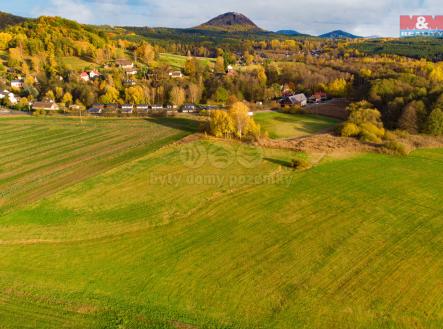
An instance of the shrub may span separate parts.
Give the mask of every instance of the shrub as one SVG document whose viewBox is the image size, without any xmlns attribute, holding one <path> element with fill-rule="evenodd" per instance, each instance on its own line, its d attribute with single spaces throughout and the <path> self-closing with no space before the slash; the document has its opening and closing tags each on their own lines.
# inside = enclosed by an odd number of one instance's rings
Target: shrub
<svg viewBox="0 0 443 329">
<path fill-rule="evenodd" d="M 402 155 L 404 156 L 408 154 L 408 152 L 406 147 L 404 144 L 394 140 L 388 140 L 383 146 L 397 154 Z"/>
<path fill-rule="evenodd" d="M 353 123 L 352 123 L 349 122 L 344 124 L 341 130 L 341 136 L 346 137 L 350 137 L 357 136 L 359 135 L 361 130 L 360 129 L 358 126 Z"/>
<path fill-rule="evenodd" d="M 366 131 L 362 131 L 360 135 L 360 140 L 363 142 L 371 143 L 375 143 L 379 144 L 382 143 L 382 142 L 381 138 L 374 134 L 370 132 L 365 130 Z"/>
<path fill-rule="evenodd" d="M 385 130 L 385 135 L 384 133 L 383 139 L 390 141 L 394 140 L 396 139 L 396 135 L 392 132 L 387 130 Z"/>
<path fill-rule="evenodd" d="M 379 138 L 383 137 L 385 133 L 385 130 L 382 128 L 378 127 L 375 125 L 371 123 L 367 122 L 361 124 L 361 133 L 367 132 L 376 136 Z"/>
<path fill-rule="evenodd" d="M 291 114 L 298 114 L 302 113 L 302 107 L 298 105 L 292 105 L 294 106 L 285 107 L 283 108 L 283 112 Z"/>
<path fill-rule="evenodd" d="M 45 111 L 41 109 L 36 109 L 38 110 L 34 110 L 32 114 L 36 116 L 46 115 L 47 114 L 46 111 Z"/>
<path fill-rule="evenodd" d="M 394 133 L 395 133 L 395 135 L 401 138 L 407 138 L 409 135 L 410 134 L 406 131 L 397 129 Z"/>
<path fill-rule="evenodd" d="M 311 164 L 306 160 L 304 159 L 296 158 L 291 160 L 291 167 L 298 170 L 305 170 L 311 168 Z"/>
</svg>

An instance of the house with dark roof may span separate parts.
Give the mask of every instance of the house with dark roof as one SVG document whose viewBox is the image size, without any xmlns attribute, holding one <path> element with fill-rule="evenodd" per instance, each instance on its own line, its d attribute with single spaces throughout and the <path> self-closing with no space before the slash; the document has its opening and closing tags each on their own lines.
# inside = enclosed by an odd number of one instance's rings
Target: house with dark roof
<svg viewBox="0 0 443 329">
<path fill-rule="evenodd" d="M 302 107 L 307 105 L 307 98 L 303 93 L 299 94 L 283 97 L 279 102 L 282 107 L 286 106 L 287 105 L 292 106 L 297 105 Z"/>
<path fill-rule="evenodd" d="M 92 107 L 90 108 L 86 111 L 90 114 L 96 115 L 104 113 L 103 112 L 103 108 L 96 107 Z"/>
<path fill-rule="evenodd" d="M 193 113 L 198 111 L 197 106 L 194 104 L 185 104 L 180 108 L 180 112 L 185 113 Z"/>
</svg>

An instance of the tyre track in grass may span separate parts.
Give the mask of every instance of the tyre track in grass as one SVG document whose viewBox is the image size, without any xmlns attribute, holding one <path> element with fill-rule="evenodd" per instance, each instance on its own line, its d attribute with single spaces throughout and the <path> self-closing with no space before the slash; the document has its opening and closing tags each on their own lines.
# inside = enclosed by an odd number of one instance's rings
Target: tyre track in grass
<svg viewBox="0 0 443 329">
<path fill-rule="evenodd" d="M 15 195 L 13 203 L 6 206 L 10 208 L 21 203 L 35 201 L 65 187 L 109 169 L 113 166 L 117 165 L 129 159 L 139 156 L 140 152 L 149 152 L 158 145 L 159 147 L 169 143 L 179 137 L 182 134 L 169 136 L 158 142 L 148 143 L 144 140 L 140 143 L 134 145 L 134 140 L 125 138 L 117 141 L 114 145 L 107 145 L 107 148 L 103 148 L 102 145 L 98 146 L 91 150 L 84 151 L 81 155 L 58 161 L 64 166 L 59 166 L 54 169 L 46 172 L 43 177 L 41 172 L 31 171 L 33 175 L 29 176 L 25 176 L 24 180 L 14 183 L 20 186 L 26 185 L 26 189 L 20 189 L 19 195 Z M 53 164 L 43 166 L 45 168 L 52 168 Z M 40 181 L 45 181 L 45 185 L 38 185 Z M 31 182 L 37 182 L 37 186 L 33 186 Z M 90 153 L 99 150 L 103 150 L 102 152 Z M 96 162 L 92 161 L 97 158 L 101 158 Z M 86 153 L 89 156 L 83 157 Z M 75 160 L 69 162 L 66 160 Z M 27 184 L 23 184 L 25 180 Z"/>
<path fill-rule="evenodd" d="M 22 166 L 19 172 L 7 177 L 0 180 L 1 184 L 12 182 L 19 184 L 26 183 L 26 180 L 21 182 L 20 178 L 29 178 L 33 175 L 39 175 L 38 171 L 44 169 L 52 167 L 56 168 L 55 165 L 64 163 L 69 160 L 75 159 L 76 157 L 84 155 L 95 149 L 101 148 L 105 146 L 113 146 L 125 140 L 122 136 L 114 135 L 110 140 L 114 142 L 108 144 L 109 140 L 98 143 L 95 142 L 95 140 L 88 144 L 86 148 L 78 148 L 75 146 L 70 145 L 69 148 L 75 151 L 68 153 L 61 150 L 55 150 L 58 152 L 53 155 L 64 154 L 64 156 L 57 158 L 52 158 L 44 156 L 41 158 L 48 160 L 39 162 L 31 163 L 27 166 Z M 86 158 L 89 159 L 94 158 L 94 156 L 90 157 Z M 101 139 L 100 137 L 95 139 Z"/>
<path fill-rule="evenodd" d="M 44 160 L 50 161 L 51 157 L 68 152 L 79 149 L 79 147 L 94 145 L 98 141 L 102 140 L 106 138 L 119 136 L 111 132 L 104 132 L 100 134 L 85 134 L 86 138 L 79 138 L 81 137 L 77 135 L 65 137 L 68 140 L 56 140 L 56 142 L 49 141 L 41 146 L 48 146 L 41 148 L 42 147 L 34 148 L 36 152 L 30 152 L 25 155 L 2 164 L 5 166 L 13 164 L 19 164 L 25 160 L 29 163 L 29 159 L 32 159 L 32 163 L 40 163 Z M 32 166 L 32 164 L 28 164 L 27 166 L 24 165 L 16 169 L 22 171 L 27 167 Z M 0 175 L 0 181 L 7 178 Z M 14 170 L 9 170 L 8 174 L 13 174 Z M 79 137 L 74 139 L 74 141 L 69 141 L 73 137 Z M 20 151 L 20 155 L 24 154 Z M 35 157 L 40 155 L 40 157 Z"/>
<path fill-rule="evenodd" d="M 45 141 L 45 143 L 40 143 L 37 139 L 38 147 L 34 145 L 30 146 L 27 144 L 20 148 L 15 148 L 15 151 L 8 154 L 1 154 L 0 159 L 6 160 L 0 163 L 1 167 L 6 167 L 9 165 L 19 163 L 24 161 L 22 160 L 28 160 L 32 157 L 41 153 L 56 149 L 61 146 L 68 146 L 79 141 L 74 137 L 81 137 L 77 134 L 68 133 L 60 135 L 52 136 L 46 136 L 41 139 Z M 89 139 L 89 135 L 92 139 L 95 136 L 91 134 L 87 134 Z M 75 139 L 72 143 L 71 139 Z"/>
</svg>

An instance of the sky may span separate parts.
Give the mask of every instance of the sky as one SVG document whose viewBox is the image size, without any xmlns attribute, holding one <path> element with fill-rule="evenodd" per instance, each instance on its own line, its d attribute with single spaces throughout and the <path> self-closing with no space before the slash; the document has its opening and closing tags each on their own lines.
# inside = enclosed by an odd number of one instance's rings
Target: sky
<svg viewBox="0 0 443 329">
<path fill-rule="evenodd" d="M 220 14 L 231 11 L 242 13 L 247 16 L 263 29 L 273 31 L 283 29 L 292 29 L 304 33 L 315 35 L 339 29 L 362 36 L 399 36 L 399 15 L 443 15 L 443 0 L 279 0 L 97 0 L 0 0 L 0 10 L 22 16 L 29 17 L 37 17 L 43 15 L 55 15 L 76 20 L 82 23 L 97 24 L 105 24 L 117 26 L 141 26 L 186 28 L 199 25 Z"/>
</svg>

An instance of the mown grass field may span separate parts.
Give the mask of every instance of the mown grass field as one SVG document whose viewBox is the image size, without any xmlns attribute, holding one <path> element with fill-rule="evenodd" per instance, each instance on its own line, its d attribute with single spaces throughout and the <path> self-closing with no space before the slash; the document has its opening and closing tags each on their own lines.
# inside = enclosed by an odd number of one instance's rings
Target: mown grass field
<svg viewBox="0 0 443 329">
<path fill-rule="evenodd" d="M 298 114 L 290 114 L 278 112 L 257 112 L 254 116 L 254 120 L 261 125 L 262 129 L 267 132 L 270 138 L 275 139 L 280 139 L 305 136 L 327 130 L 337 124 L 339 121 L 334 119 L 318 115 Z"/>
<path fill-rule="evenodd" d="M 67 57 L 61 57 L 61 61 L 68 69 L 73 70 L 77 70 L 77 71 L 85 69 L 92 69 L 97 67 L 97 64 L 90 62 L 84 60 L 78 57 L 73 56 Z"/>
<path fill-rule="evenodd" d="M 372 328 L 441 328 L 443 324 L 443 206 L 440 198 L 443 185 L 443 149 L 416 151 L 407 158 L 370 154 L 339 160 L 327 159 L 309 171 L 294 172 L 283 165 L 297 155 L 289 151 L 248 148 L 237 144 L 204 140 L 184 144 L 172 142 L 192 132 L 196 125 L 183 119 L 141 120 L 89 120 L 82 125 L 73 119 L 41 118 L 0 118 L 0 184 L 2 196 L 0 223 L 0 328 Z"/>
<path fill-rule="evenodd" d="M 185 65 L 186 61 L 188 57 L 169 53 L 161 53 L 160 56 L 159 61 L 165 64 L 167 64 L 177 69 L 183 69 Z M 211 58 L 196 57 L 197 60 L 205 66 L 212 65 L 215 63 L 215 59 Z"/>
</svg>

